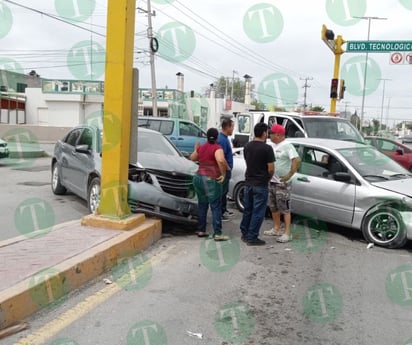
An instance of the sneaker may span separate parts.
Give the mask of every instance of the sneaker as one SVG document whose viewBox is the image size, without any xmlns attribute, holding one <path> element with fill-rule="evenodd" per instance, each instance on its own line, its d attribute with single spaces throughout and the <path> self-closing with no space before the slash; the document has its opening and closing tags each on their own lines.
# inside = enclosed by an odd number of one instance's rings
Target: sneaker
<svg viewBox="0 0 412 345">
<path fill-rule="evenodd" d="M 292 239 L 292 235 L 283 234 L 283 235 L 278 238 L 277 241 L 277 242 L 284 243 L 290 242 Z"/>
<path fill-rule="evenodd" d="M 229 237 L 222 234 L 218 234 L 220 235 L 214 235 L 214 240 L 217 241 L 225 241 L 229 240 Z"/>
<path fill-rule="evenodd" d="M 223 212 L 223 215 L 227 215 L 225 216 L 230 217 L 234 216 L 234 212 L 229 210 L 227 210 Z"/>
<path fill-rule="evenodd" d="M 246 242 L 248 246 L 262 246 L 266 244 L 266 242 L 258 238 L 251 240 L 249 240 Z"/>
<path fill-rule="evenodd" d="M 281 236 L 283 233 L 284 232 L 280 230 L 278 231 L 274 230 L 274 228 L 272 228 L 272 229 L 264 231 L 263 234 L 269 236 Z"/>
</svg>

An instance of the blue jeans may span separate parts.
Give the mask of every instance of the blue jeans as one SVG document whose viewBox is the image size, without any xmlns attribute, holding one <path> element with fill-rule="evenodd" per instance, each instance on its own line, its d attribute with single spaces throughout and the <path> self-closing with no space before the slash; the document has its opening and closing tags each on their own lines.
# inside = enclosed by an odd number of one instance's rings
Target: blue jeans
<svg viewBox="0 0 412 345">
<path fill-rule="evenodd" d="M 205 176 L 196 174 L 193 179 L 193 183 L 197 194 L 198 200 L 198 230 L 204 232 L 206 231 L 207 221 L 207 215 L 209 204 L 211 209 L 212 214 L 214 235 L 218 235 L 222 234 L 222 184 L 219 184 L 215 179 Z"/>
<path fill-rule="evenodd" d="M 226 210 L 227 212 L 227 196 L 229 188 L 229 181 L 231 177 L 231 171 L 227 171 L 226 174 L 225 179 L 222 185 L 222 212 L 223 214 Z"/>
<path fill-rule="evenodd" d="M 240 224 L 240 229 L 244 238 L 248 241 L 253 240 L 258 238 L 261 225 L 263 223 L 266 212 L 268 197 L 268 186 L 244 186 L 244 209 L 241 223 Z"/>
</svg>

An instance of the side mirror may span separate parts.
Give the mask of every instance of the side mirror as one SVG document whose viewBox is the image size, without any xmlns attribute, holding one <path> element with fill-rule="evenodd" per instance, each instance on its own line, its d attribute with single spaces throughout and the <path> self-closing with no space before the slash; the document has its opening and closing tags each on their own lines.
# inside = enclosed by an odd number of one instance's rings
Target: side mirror
<svg viewBox="0 0 412 345">
<path fill-rule="evenodd" d="M 337 181 L 344 182 L 349 182 L 351 179 L 351 175 L 349 173 L 345 172 L 337 172 L 333 174 L 333 178 Z"/>
<path fill-rule="evenodd" d="M 405 154 L 404 153 L 403 149 L 400 149 L 400 148 L 396 150 L 396 154 L 401 155 Z"/>
<path fill-rule="evenodd" d="M 76 145 L 75 147 L 75 151 L 81 153 L 89 154 L 90 152 L 89 145 Z"/>
</svg>

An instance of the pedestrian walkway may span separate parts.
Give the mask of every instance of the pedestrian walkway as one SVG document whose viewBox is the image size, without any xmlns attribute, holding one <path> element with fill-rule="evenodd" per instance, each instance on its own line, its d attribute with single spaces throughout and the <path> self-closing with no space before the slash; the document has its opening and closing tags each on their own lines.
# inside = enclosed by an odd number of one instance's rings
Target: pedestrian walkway
<svg viewBox="0 0 412 345">
<path fill-rule="evenodd" d="M 41 308 L 103 273 L 115 265 L 118 258 L 122 258 L 126 255 L 133 255 L 146 249 L 159 239 L 161 235 L 161 221 L 147 218 L 140 214 L 141 222 L 132 230 L 114 230 L 82 225 L 82 220 L 76 220 L 55 226 L 49 233 L 33 233 L 31 237 L 23 236 L 0 242 L 0 330 L 22 320 Z"/>
</svg>

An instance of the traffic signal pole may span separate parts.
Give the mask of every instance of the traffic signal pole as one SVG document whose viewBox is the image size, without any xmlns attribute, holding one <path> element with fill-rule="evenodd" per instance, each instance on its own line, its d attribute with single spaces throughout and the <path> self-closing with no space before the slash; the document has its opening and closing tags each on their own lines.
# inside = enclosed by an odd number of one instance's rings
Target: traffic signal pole
<svg viewBox="0 0 412 345">
<path fill-rule="evenodd" d="M 327 29 L 326 25 L 322 25 L 321 38 L 333 53 L 335 57 L 334 62 L 334 67 L 330 93 L 331 102 L 330 103 L 330 113 L 336 113 L 336 102 L 339 94 L 338 90 L 338 86 L 335 82 L 339 80 L 340 62 L 341 55 L 345 52 L 342 47 L 342 45 L 347 42 L 339 34 L 336 39 L 334 34 L 332 30 Z M 344 87 L 342 84 L 342 88 L 344 91 Z M 342 80 L 341 83 L 345 83 Z"/>
</svg>

